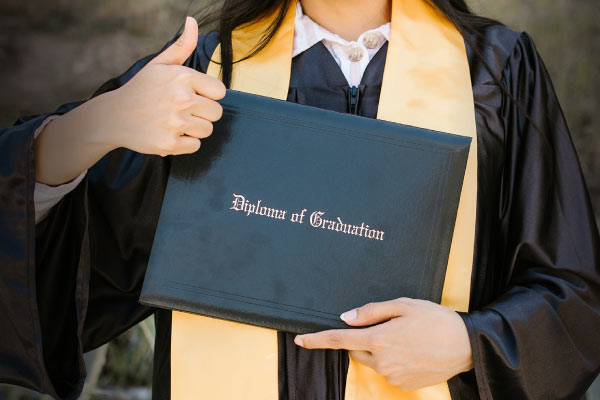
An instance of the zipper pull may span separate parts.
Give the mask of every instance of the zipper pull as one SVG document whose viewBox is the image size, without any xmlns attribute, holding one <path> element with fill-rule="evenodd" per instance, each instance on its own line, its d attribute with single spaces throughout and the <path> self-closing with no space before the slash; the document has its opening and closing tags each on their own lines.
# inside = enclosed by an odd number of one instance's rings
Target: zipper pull
<svg viewBox="0 0 600 400">
<path fill-rule="evenodd" d="M 349 89 L 349 113 L 353 114 L 357 114 L 358 112 L 359 87 L 353 86 Z"/>
</svg>

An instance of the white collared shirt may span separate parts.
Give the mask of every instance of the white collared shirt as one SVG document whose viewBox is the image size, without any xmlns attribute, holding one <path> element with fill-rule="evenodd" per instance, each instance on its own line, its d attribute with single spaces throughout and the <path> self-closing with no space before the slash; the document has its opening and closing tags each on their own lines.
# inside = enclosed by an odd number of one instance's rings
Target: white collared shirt
<svg viewBox="0 0 600 400">
<path fill-rule="evenodd" d="M 390 33 L 390 22 L 375 29 L 366 31 L 360 35 L 356 41 L 347 41 L 339 36 L 325 29 L 303 13 L 301 5 L 298 0 L 295 21 L 295 28 L 293 48 L 293 57 L 304 52 L 321 41 L 331 54 L 343 73 L 350 86 L 358 86 L 367 67 L 372 58 L 389 39 Z M 50 209 L 79 184 L 87 172 L 87 170 L 71 182 L 55 187 L 36 182 L 34 191 L 35 223 L 39 222 L 49 213 Z M 43 129 L 55 116 L 49 116 L 35 132 L 36 138 Z"/>
<path fill-rule="evenodd" d="M 358 86 L 369 63 L 374 56 L 389 39 L 390 35 L 390 22 L 376 28 L 362 33 L 356 41 L 348 41 L 322 27 L 304 14 L 299 0 L 296 9 L 293 57 L 307 50 L 321 41 L 329 51 L 345 76 L 350 86 Z"/>
</svg>

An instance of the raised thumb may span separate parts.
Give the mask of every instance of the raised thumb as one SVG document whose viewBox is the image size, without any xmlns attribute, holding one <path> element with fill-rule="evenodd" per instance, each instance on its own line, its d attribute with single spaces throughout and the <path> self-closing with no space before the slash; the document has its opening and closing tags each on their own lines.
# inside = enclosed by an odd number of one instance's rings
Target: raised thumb
<svg viewBox="0 0 600 400">
<path fill-rule="evenodd" d="M 192 17 L 187 16 L 184 30 L 178 39 L 171 45 L 151 61 L 150 64 L 181 65 L 187 60 L 196 48 L 198 39 L 198 25 L 196 20 Z"/>
</svg>

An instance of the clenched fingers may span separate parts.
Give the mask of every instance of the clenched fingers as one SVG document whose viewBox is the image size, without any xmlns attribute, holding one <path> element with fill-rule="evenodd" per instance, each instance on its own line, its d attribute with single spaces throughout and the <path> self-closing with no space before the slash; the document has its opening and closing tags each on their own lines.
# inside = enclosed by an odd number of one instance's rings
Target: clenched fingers
<svg viewBox="0 0 600 400">
<path fill-rule="evenodd" d="M 213 123 L 205 119 L 190 115 L 184 118 L 185 122 L 181 133 L 195 138 L 202 139 L 210 136 L 213 130 Z"/>
<path fill-rule="evenodd" d="M 172 150 L 171 154 L 173 155 L 190 154 L 198 151 L 201 145 L 201 141 L 195 137 L 185 136 L 179 136 L 176 141 L 176 147 Z"/>
<path fill-rule="evenodd" d="M 219 80 L 203 73 L 196 71 L 191 71 L 189 78 L 190 78 L 190 84 L 197 94 L 213 100 L 219 100 L 226 96 L 226 88 L 224 84 Z"/>
<path fill-rule="evenodd" d="M 192 104 L 185 110 L 192 115 L 213 122 L 217 121 L 221 118 L 223 111 L 222 106 L 217 102 L 213 100 L 197 95 L 193 95 L 194 97 Z"/>
</svg>

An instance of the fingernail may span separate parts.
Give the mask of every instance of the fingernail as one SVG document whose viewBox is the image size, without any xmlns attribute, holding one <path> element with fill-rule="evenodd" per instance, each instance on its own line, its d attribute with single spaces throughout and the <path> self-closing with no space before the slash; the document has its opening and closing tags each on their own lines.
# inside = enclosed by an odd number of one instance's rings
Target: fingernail
<svg viewBox="0 0 600 400">
<path fill-rule="evenodd" d="M 299 337 L 301 336 L 296 336 L 294 340 L 295 344 L 299 346 L 303 346 L 303 342 L 301 338 Z"/>
<path fill-rule="evenodd" d="M 354 309 L 349 311 L 348 311 L 341 314 L 340 317 L 343 321 L 348 322 L 350 322 L 356 319 L 357 317 L 357 313 L 356 309 Z"/>
</svg>

